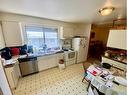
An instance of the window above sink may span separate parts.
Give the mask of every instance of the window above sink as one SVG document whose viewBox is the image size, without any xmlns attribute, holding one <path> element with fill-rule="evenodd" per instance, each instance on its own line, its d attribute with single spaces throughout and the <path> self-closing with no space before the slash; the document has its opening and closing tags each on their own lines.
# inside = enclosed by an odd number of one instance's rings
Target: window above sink
<svg viewBox="0 0 127 95">
<path fill-rule="evenodd" d="M 41 55 L 54 52 L 60 50 L 60 44 L 58 34 L 58 29 L 56 28 L 52 28 L 48 27 L 47 29 L 47 27 L 33 26 L 25 26 L 25 31 L 27 35 L 27 40 L 28 46 L 32 46 L 33 48 L 33 52 L 37 54 L 43 54 Z"/>
</svg>

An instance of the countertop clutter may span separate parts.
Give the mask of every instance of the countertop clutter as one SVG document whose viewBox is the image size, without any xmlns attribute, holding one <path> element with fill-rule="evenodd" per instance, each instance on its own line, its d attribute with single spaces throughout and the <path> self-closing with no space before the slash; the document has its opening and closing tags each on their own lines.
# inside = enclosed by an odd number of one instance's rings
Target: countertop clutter
<svg viewBox="0 0 127 95">
<path fill-rule="evenodd" d="M 120 50 L 116 49 L 118 50 L 114 49 L 116 50 L 109 50 L 105 51 L 104 57 L 106 57 L 113 60 L 126 64 L 127 64 L 127 58 L 126 54 L 127 56 L 127 51 L 125 50 Z"/>
<path fill-rule="evenodd" d="M 18 57 L 14 57 L 8 60 L 2 59 L 4 60 L 3 64 L 5 68 L 11 67 L 18 61 Z"/>
<path fill-rule="evenodd" d="M 61 51 L 54 52 L 50 53 L 41 54 L 37 54 L 29 53 L 24 55 L 20 55 L 12 56 L 12 58 L 8 60 L 4 60 L 3 64 L 4 62 L 4 66 L 5 68 L 12 67 L 16 62 L 17 61 L 21 59 L 33 57 L 41 57 L 48 56 L 60 53 L 61 53 L 65 52 L 61 50 Z"/>
</svg>

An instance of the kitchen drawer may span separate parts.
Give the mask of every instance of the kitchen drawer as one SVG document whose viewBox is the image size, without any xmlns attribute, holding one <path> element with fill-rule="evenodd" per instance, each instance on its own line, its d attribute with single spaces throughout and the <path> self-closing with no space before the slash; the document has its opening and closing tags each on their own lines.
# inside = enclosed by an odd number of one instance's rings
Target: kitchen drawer
<svg viewBox="0 0 127 95">
<path fill-rule="evenodd" d="M 113 61 L 107 58 L 103 57 L 102 58 L 102 63 L 109 63 L 110 65 L 114 65 Z"/>
<path fill-rule="evenodd" d="M 113 61 L 113 65 L 118 67 L 119 68 L 123 70 L 126 70 L 127 72 L 127 65 L 124 64 L 116 61 Z"/>
</svg>

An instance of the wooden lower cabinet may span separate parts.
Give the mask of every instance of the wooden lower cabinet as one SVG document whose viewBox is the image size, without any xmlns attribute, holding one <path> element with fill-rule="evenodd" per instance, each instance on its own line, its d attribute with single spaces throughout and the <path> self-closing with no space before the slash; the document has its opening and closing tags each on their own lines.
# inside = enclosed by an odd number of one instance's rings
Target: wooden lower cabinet
<svg viewBox="0 0 127 95">
<path fill-rule="evenodd" d="M 38 67 L 39 71 L 45 70 L 51 68 L 58 66 L 58 63 L 61 58 L 63 58 L 63 54 L 61 52 L 60 54 L 56 54 L 44 56 L 38 57 Z"/>
<path fill-rule="evenodd" d="M 15 65 L 11 67 L 5 68 L 5 73 L 6 71 L 7 78 L 9 82 L 11 89 L 15 89 L 17 86 L 20 75 L 20 73 L 19 64 L 15 64 Z"/>
</svg>

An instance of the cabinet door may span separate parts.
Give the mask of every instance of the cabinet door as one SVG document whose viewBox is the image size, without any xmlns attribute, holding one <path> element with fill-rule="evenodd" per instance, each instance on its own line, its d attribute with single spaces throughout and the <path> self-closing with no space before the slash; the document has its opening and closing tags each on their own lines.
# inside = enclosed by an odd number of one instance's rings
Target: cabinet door
<svg viewBox="0 0 127 95">
<path fill-rule="evenodd" d="M 48 68 L 48 65 L 45 58 L 39 57 L 38 60 L 38 67 L 39 71 L 40 71 L 44 70 Z"/>
<path fill-rule="evenodd" d="M 49 55 L 51 56 L 39 57 L 38 58 L 38 67 L 39 71 L 45 70 L 49 68 L 56 67 L 57 65 L 57 57 L 54 55 Z"/>
<path fill-rule="evenodd" d="M 16 60 L 14 64 L 13 62 L 14 66 L 13 67 L 5 68 L 6 74 L 10 85 L 12 89 L 17 87 L 18 82 L 20 75 L 21 77 L 19 66 L 18 59 L 17 62 Z"/>
<path fill-rule="evenodd" d="M 16 46 L 20 46 L 24 44 L 23 37 L 22 28 L 21 27 L 21 23 L 17 22 L 9 21 L 4 21 L 3 23 L 2 21 L 3 32 L 5 40 L 5 42 L 7 47 Z"/>
<path fill-rule="evenodd" d="M 123 49 L 127 50 L 127 30 L 110 30 L 107 44 L 107 47 L 118 48 L 119 49 Z"/>
<path fill-rule="evenodd" d="M 5 68 L 6 73 L 8 81 L 12 90 L 13 89 L 16 87 L 15 84 L 15 76 L 13 71 L 13 67 L 9 67 L 11 68 Z"/>
<path fill-rule="evenodd" d="M 17 63 L 15 66 L 14 64 L 13 73 L 13 77 L 15 85 L 16 86 L 17 86 L 20 74 L 19 76 L 19 65 Z"/>
<path fill-rule="evenodd" d="M 0 49 L 4 48 L 5 46 L 5 42 L 4 41 L 2 29 L 1 24 L 0 25 Z"/>
<path fill-rule="evenodd" d="M 74 29 L 69 27 L 65 27 L 64 29 L 63 27 L 63 31 L 64 35 L 63 35 L 65 38 L 68 37 L 66 38 L 73 37 L 73 35 Z"/>
<path fill-rule="evenodd" d="M 61 39 L 68 38 L 72 38 L 74 35 L 74 28 L 70 27 L 61 27 L 60 30 L 60 37 Z"/>
<path fill-rule="evenodd" d="M 46 61 L 48 65 L 48 68 L 56 67 L 57 65 L 57 57 L 54 55 L 52 55 L 48 57 Z"/>
</svg>

